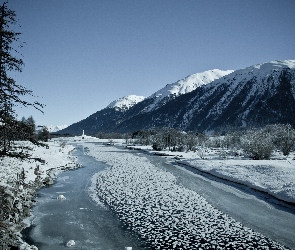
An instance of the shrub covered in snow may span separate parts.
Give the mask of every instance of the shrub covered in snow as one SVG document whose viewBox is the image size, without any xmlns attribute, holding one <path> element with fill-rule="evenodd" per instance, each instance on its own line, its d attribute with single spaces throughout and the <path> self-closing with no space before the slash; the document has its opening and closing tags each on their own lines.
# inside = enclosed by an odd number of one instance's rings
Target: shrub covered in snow
<svg viewBox="0 0 295 250">
<path fill-rule="evenodd" d="M 172 151 L 200 151 L 200 148 L 218 148 L 222 150 L 226 149 L 230 149 L 232 155 L 240 155 L 240 150 L 242 149 L 245 155 L 255 160 L 270 159 L 274 149 L 281 151 L 284 156 L 286 156 L 295 149 L 294 145 L 295 139 L 295 131 L 289 124 L 285 125 L 281 124 L 276 124 L 274 125 L 269 125 L 262 129 L 250 129 L 243 131 L 238 131 L 230 132 L 222 136 L 216 135 L 207 136 L 201 133 L 191 132 L 185 133 L 172 128 L 167 128 L 138 131 L 132 135 L 136 140 L 136 142 L 142 145 L 152 145 L 152 148 L 157 151 L 167 150 Z"/>
<path fill-rule="evenodd" d="M 272 135 L 272 141 L 278 150 L 280 150 L 283 154 L 285 156 L 289 155 L 289 154 L 293 149 L 294 151 L 295 135 L 295 131 L 291 126 L 290 124 L 285 125 L 281 124 L 276 124 L 271 126 L 267 126 L 265 129 L 270 131 Z"/>
<path fill-rule="evenodd" d="M 241 144 L 242 148 L 246 154 L 248 154 L 252 159 L 257 160 L 261 160 L 266 159 L 266 160 L 270 159 L 270 157 L 274 149 L 274 145 L 271 138 L 270 134 L 262 130 L 256 131 L 258 130 L 249 130 L 241 139 Z"/>
</svg>

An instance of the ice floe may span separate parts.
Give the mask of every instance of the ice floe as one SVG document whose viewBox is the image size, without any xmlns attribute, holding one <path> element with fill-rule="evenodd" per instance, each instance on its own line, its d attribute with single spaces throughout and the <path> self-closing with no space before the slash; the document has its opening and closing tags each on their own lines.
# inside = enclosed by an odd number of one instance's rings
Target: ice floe
<svg viewBox="0 0 295 250">
<path fill-rule="evenodd" d="M 68 247 L 76 246 L 74 245 L 76 244 L 74 240 L 69 240 L 66 245 Z"/>
<path fill-rule="evenodd" d="M 66 197 L 63 195 L 58 195 L 57 198 L 59 200 L 66 200 Z"/>
<path fill-rule="evenodd" d="M 285 249 L 282 245 L 258 233 L 236 221 L 232 218 L 213 207 L 201 196 L 195 192 L 179 185 L 175 176 L 170 173 L 160 170 L 149 162 L 147 158 L 129 154 L 114 147 L 108 147 L 89 145 L 89 154 L 98 160 L 103 161 L 112 166 L 97 177 L 97 194 L 117 215 L 127 228 L 129 228 L 140 235 L 144 240 L 150 244 L 153 249 L 228 249 Z"/>
</svg>

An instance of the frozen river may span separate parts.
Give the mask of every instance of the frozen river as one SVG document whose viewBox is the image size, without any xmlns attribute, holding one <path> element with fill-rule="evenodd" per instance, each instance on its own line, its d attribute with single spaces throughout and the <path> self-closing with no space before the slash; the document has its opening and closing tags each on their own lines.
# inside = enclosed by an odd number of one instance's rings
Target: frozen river
<svg viewBox="0 0 295 250">
<path fill-rule="evenodd" d="M 96 203 L 90 198 L 91 193 L 89 189 L 91 178 L 94 174 L 105 169 L 106 165 L 97 161 L 93 158 L 83 154 L 83 148 L 79 146 L 75 153 L 83 167 L 73 171 L 61 173 L 53 186 L 38 191 L 38 203 L 33 209 L 34 218 L 33 226 L 26 230 L 26 240 L 41 249 L 66 249 L 66 243 L 70 240 L 75 240 L 75 249 L 123 249 L 129 246 L 134 249 L 149 249 L 149 247 L 133 233 L 125 227 L 109 209 L 102 204 Z M 180 166 L 175 166 L 166 163 L 166 159 L 158 156 L 152 156 L 133 151 L 128 152 L 130 153 L 146 157 L 156 166 L 175 175 L 179 184 L 202 195 L 210 203 L 216 208 L 248 227 L 290 248 L 295 248 L 295 212 L 294 207 L 279 202 L 259 192 L 255 192 L 241 185 L 237 185 L 204 175 L 191 168 Z M 64 195 L 67 200 L 56 200 L 57 195 Z"/>
<path fill-rule="evenodd" d="M 70 240 L 74 240 L 75 245 L 70 248 L 88 250 L 95 249 L 110 250 L 125 249 L 125 247 L 133 247 L 133 249 L 149 249 L 144 242 L 139 240 L 133 233 L 126 229 L 113 213 L 102 204 L 95 203 L 90 197 L 91 193 L 89 189 L 91 182 L 91 177 L 96 173 L 104 170 L 106 165 L 93 159 L 92 157 L 83 154 L 83 149 L 80 145 L 73 154 L 77 156 L 80 164 L 82 164 L 82 168 L 65 172 L 59 175 L 54 184 L 48 188 L 43 188 L 38 192 L 37 205 L 33 207 L 32 213 L 34 217 L 32 226 L 24 231 L 25 237 L 27 242 L 36 246 L 40 249 L 48 250 L 69 249 L 66 245 Z M 62 194 L 66 199 L 61 201 L 56 198 Z"/>
<path fill-rule="evenodd" d="M 218 209 L 227 214 L 244 225 L 253 229 L 272 239 L 282 243 L 286 246 L 292 249 L 295 249 L 295 206 L 279 201 L 276 199 L 265 193 L 259 192 L 240 184 L 233 183 L 207 174 L 190 167 L 182 165 L 173 165 L 165 163 L 167 160 L 162 157 L 144 155 L 155 165 L 172 173 L 176 176 L 180 184 L 194 191 L 206 198 L 208 202 Z"/>
</svg>

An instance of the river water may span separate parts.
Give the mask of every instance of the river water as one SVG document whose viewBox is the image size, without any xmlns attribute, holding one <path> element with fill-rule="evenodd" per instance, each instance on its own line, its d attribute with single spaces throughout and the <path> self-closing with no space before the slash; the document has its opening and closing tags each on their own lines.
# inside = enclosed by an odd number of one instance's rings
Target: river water
<svg viewBox="0 0 295 250">
<path fill-rule="evenodd" d="M 224 213 L 227 214 L 244 225 L 288 247 L 295 250 L 295 206 L 281 201 L 265 193 L 254 190 L 246 186 L 221 179 L 197 170 L 191 167 L 175 163 L 171 165 L 171 159 L 168 164 L 166 158 L 144 154 L 154 165 L 166 171 L 170 172 L 177 177 L 178 182 L 189 189 L 193 190 L 204 197 L 212 205 Z"/>
<path fill-rule="evenodd" d="M 110 250 L 125 249 L 125 247 L 132 247 L 132 250 L 141 249 L 149 249 L 149 247 L 135 235 L 124 227 L 114 214 L 106 207 L 102 204 L 98 204 L 91 199 L 89 188 L 91 184 L 91 178 L 94 174 L 104 170 L 107 166 L 103 163 L 97 161 L 93 158 L 84 154 L 83 147 L 77 145 L 77 149 L 74 151 L 73 155 L 78 157 L 78 160 L 82 167 L 78 169 L 65 172 L 60 174 L 53 185 L 47 188 L 44 188 L 38 191 L 37 203 L 32 210 L 33 217 L 32 226 L 25 229 L 22 233 L 26 242 L 34 245 L 43 250 L 50 250 L 69 249 L 66 245 L 71 239 L 76 243 L 70 249 L 83 249 L 88 250 L 95 249 Z M 56 198 L 62 194 L 66 199 L 61 201 Z"/>
<path fill-rule="evenodd" d="M 104 170 L 108 166 L 83 153 L 83 147 L 79 146 L 74 153 L 83 167 L 79 169 L 60 174 L 53 186 L 41 189 L 38 193 L 37 203 L 32 212 L 34 216 L 33 225 L 24 231 L 25 239 L 28 243 L 34 244 L 40 249 L 66 249 L 66 243 L 70 240 L 74 240 L 76 245 L 71 248 L 78 249 L 125 249 L 125 247 L 132 247 L 132 249 L 150 249 L 135 235 L 123 226 L 117 218 L 107 207 L 100 203 L 95 203 L 90 197 L 89 187 L 91 183 L 91 177 L 96 173 Z M 146 157 L 156 166 L 172 173 L 177 177 L 179 184 L 196 191 L 203 196 L 214 206 L 243 224 L 279 242 L 288 247 L 295 249 L 295 207 L 289 205 L 272 198 L 260 192 L 256 192 L 249 188 L 206 175 L 192 168 L 167 164 L 166 158 L 144 154 L 134 151 L 129 152 Z M 57 195 L 64 195 L 67 200 L 56 200 Z"/>
</svg>

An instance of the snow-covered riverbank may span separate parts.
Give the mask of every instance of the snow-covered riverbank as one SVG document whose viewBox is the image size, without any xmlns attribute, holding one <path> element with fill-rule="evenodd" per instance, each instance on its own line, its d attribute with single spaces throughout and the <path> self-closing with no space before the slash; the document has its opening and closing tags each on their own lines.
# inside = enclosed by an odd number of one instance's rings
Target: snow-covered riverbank
<svg viewBox="0 0 295 250">
<path fill-rule="evenodd" d="M 129 227 L 150 243 L 153 248 L 158 249 L 190 249 L 202 247 L 203 249 L 215 247 L 217 249 L 284 249 L 284 247 L 243 225 L 211 206 L 205 199 L 195 192 L 188 189 L 178 184 L 177 179 L 171 174 L 161 170 L 154 166 L 144 157 L 137 156 L 111 146 L 107 147 L 87 144 L 90 155 L 101 161 L 104 161 L 112 167 L 97 177 L 97 194 L 102 199 L 117 213 L 120 219 Z"/>
<path fill-rule="evenodd" d="M 199 152 L 180 152 L 162 151 L 158 152 L 152 150 L 151 146 L 129 146 L 130 149 L 140 149 L 152 154 L 166 154 L 168 159 L 172 162 L 187 165 L 220 178 L 245 185 L 256 190 L 265 192 L 281 200 L 295 204 L 295 155 L 293 151 L 287 158 L 279 154 L 273 156 L 271 160 L 253 160 L 237 156 L 232 156 L 224 154 L 225 155 L 220 156 L 220 150 L 208 149 L 200 149 Z"/>
<path fill-rule="evenodd" d="M 39 147 L 27 142 L 19 142 L 18 145 L 29 146 L 33 148 L 31 158 L 39 158 L 44 160 L 44 162 L 33 160 L 21 160 L 17 158 L 4 157 L 0 158 L 0 183 L 1 209 L 0 232 L 0 249 L 10 249 L 9 246 L 14 246 L 18 245 L 21 249 L 34 249 L 21 241 L 20 232 L 25 226 L 24 219 L 30 215 L 30 209 L 36 190 L 47 184 L 51 184 L 53 179 L 58 173 L 67 169 L 72 169 L 77 167 L 76 159 L 69 154 L 75 147 L 57 141 L 48 143 L 49 148 L 43 147 Z"/>
<path fill-rule="evenodd" d="M 286 160 L 262 160 L 258 161 L 248 160 L 210 160 L 212 161 L 195 159 L 193 160 L 185 160 L 179 163 L 188 165 L 221 178 L 238 183 L 243 184 L 256 190 L 265 192 L 281 200 L 295 204 L 295 162 Z"/>
</svg>

